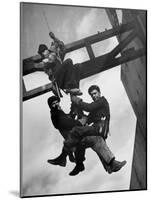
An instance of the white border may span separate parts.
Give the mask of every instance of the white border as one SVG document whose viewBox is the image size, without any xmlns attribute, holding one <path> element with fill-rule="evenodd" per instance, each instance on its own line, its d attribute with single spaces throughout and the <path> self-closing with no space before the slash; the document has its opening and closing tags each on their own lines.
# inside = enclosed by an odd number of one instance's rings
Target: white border
<svg viewBox="0 0 151 200">
<path fill-rule="evenodd" d="M 6 1 L 2 1 L 0 6 L 1 10 L 0 15 L 1 24 L 0 39 L 1 39 L 0 46 L 1 56 L 0 60 L 1 65 L 0 76 L 0 93 L 1 91 L 0 115 L 1 128 L 0 147 L 0 198 L 8 200 L 17 199 L 18 197 L 16 195 L 19 190 L 19 0 L 8 0 Z M 149 27 L 151 6 L 149 3 L 149 0 L 138 1 L 134 0 L 128 0 L 124 1 L 116 0 L 99 1 L 77 0 L 60 0 L 42 1 L 36 0 L 31 1 L 29 0 L 23 2 L 36 2 L 61 4 L 78 5 L 96 6 L 105 7 L 117 7 L 139 9 L 146 9 L 149 11 L 148 16 L 148 25 Z M 81 199 L 88 200 L 92 198 L 96 199 L 109 200 L 107 199 L 116 200 L 120 198 L 123 200 L 138 198 L 136 200 L 149 199 L 150 192 L 151 186 L 150 177 L 148 180 L 148 191 L 128 192 L 104 193 L 96 194 L 67 196 L 47 197 L 36 198 L 39 199 L 47 198 L 56 199 Z M 150 70 L 148 69 L 148 84 L 150 87 L 150 82 L 149 78 L 150 74 Z M 148 122 L 148 133 L 151 133 L 151 128 Z M 150 169 L 150 160 L 148 160 L 148 170 Z M 150 102 L 150 93 L 148 93 L 148 102 Z M 149 147 L 150 135 L 148 134 L 148 145 Z M 151 52 L 150 45 L 149 45 L 148 52 Z M 148 29 L 148 36 L 150 32 L 150 26 Z M 150 59 L 149 58 L 148 67 L 149 69 L 150 63 Z M 148 147 L 148 155 L 150 155 L 150 150 Z M 150 43 L 150 38 L 148 37 L 148 44 Z M 150 112 L 148 112 L 149 120 L 150 118 Z M 150 173 L 148 172 L 148 177 L 149 177 Z M 148 110 L 150 107 L 148 104 Z"/>
</svg>

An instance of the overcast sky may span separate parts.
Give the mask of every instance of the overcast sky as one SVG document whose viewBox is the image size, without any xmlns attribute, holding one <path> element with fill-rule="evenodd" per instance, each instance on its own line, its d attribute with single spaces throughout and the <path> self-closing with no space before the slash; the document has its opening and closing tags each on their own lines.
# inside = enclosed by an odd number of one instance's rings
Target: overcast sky
<svg viewBox="0 0 151 200">
<path fill-rule="evenodd" d="M 87 92 L 90 85 L 95 84 L 99 85 L 103 96 L 106 97 L 110 105 L 111 114 L 110 131 L 111 136 L 107 139 L 107 143 L 115 155 L 118 160 L 127 160 L 127 164 L 120 172 L 109 175 L 105 171 L 95 152 L 89 149 L 86 152 L 85 171 L 74 177 L 69 176 L 68 173 L 74 168 L 74 164 L 69 162 L 66 168 L 62 168 L 58 166 L 48 165 L 47 159 L 53 158 L 59 155 L 61 151 L 63 142 L 63 138 L 51 123 L 49 109 L 47 105 L 47 98 L 53 94 L 51 92 L 27 101 L 23 103 L 23 179 L 23 195 L 57 194 L 101 191 L 124 190 L 129 189 L 132 159 L 133 148 L 135 132 L 136 119 L 125 91 L 120 78 L 120 65 L 118 67 L 90 77 L 80 82 L 80 88 L 83 93 L 82 98 L 89 103 L 91 100 Z M 95 34 L 100 31 L 111 28 L 108 18 L 104 9 L 77 7 L 72 7 L 32 4 L 24 4 L 22 11 L 22 16 L 21 20 L 22 26 L 21 35 L 22 49 L 22 58 L 26 58 L 36 54 L 40 43 L 44 43 L 50 45 L 49 31 L 44 16 L 45 13 L 50 28 L 55 34 L 59 38 L 66 44 L 91 35 Z M 50 82 L 47 77 L 43 72 L 37 72 L 24 77 L 25 83 L 27 90 L 31 89 Z M 92 46 L 95 54 L 97 56 L 107 53 L 117 45 L 117 39 L 115 37 L 99 43 Z M 84 48 L 66 55 L 66 58 L 71 57 L 74 63 L 83 62 L 89 58 Z M 69 112 L 70 104 L 69 96 L 65 95 L 60 104 L 65 112 Z M 119 20 L 121 20 L 121 12 L 118 11 Z"/>
</svg>

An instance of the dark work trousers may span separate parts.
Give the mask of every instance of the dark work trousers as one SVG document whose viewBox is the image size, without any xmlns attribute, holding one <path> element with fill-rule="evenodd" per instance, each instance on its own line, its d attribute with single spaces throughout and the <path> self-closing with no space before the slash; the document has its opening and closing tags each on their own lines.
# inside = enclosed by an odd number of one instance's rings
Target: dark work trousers
<svg viewBox="0 0 151 200">
<path fill-rule="evenodd" d="M 58 62 L 56 64 L 53 70 L 53 73 L 57 83 L 59 87 L 59 88 L 64 89 L 68 89 L 79 88 L 79 83 L 80 79 L 79 68 L 74 65 L 73 64 L 72 60 L 70 59 L 66 59 L 68 60 L 65 60 L 62 64 Z"/>
<path fill-rule="evenodd" d="M 77 126 L 79 127 L 83 125 L 77 120 L 71 118 L 68 114 L 64 113 L 64 111 L 60 110 L 56 107 L 55 108 L 51 108 L 51 120 L 55 128 L 58 129 L 61 134 L 65 140 L 65 141 L 70 137 L 71 131 L 75 126 Z M 77 163 L 83 162 L 85 159 L 84 154 L 85 156 L 85 148 L 82 147 L 84 146 L 79 145 L 75 152 L 75 156 L 76 162 Z M 63 148 L 63 152 L 64 151 L 68 152 Z M 69 153 L 71 153 L 70 151 Z"/>
<path fill-rule="evenodd" d="M 113 153 L 111 151 L 107 145 L 105 140 L 100 136 L 88 136 L 84 137 L 81 141 L 81 145 L 83 145 L 83 147 L 88 148 L 92 148 L 92 150 L 96 152 L 105 170 L 107 171 L 112 160 L 116 158 L 115 157 Z"/>
<path fill-rule="evenodd" d="M 84 146 L 79 144 L 77 147 L 75 152 L 74 152 L 76 163 L 77 164 L 78 164 L 84 161 L 85 159 L 85 147 Z M 60 131 L 61 134 L 65 140 L 67 139 L 70 133 L 70 131 Z M 64 147 L 63 148 L 64 150 Z"/>
<path fill-rule="evenodd" d="M 101 162 L 102 162 L 103 166 L 107 172 L 110 163 L 115 157 L 113 153 L 111 151 L 107 145 L 105 140 L 98 131 L 101 125 L 101 123 L 97 123 L 99 124 L 95 124 L 92 126 L 78 126 L 73 128 L 71 134 L 70 146 L 72 149 L 72 140 L 73 142 L 73 147 L 77 139 L 77 144 L 82 144 L 80 145 L 84 147 L 82 148 L 91 148 L 96 152 L 99 157 Z M 65 145 L 65 146 L 68 145 L 68 141 Z"/>
<path fill-rule="evenodd" d="M 72 137 L 74 141 L 74 139 L 80 140 L 84 137 L 89 136 L 102 136 L 103 138 L 103 133 L 104 121 L 99 121 L 101 122 L 95 123 L 94 124 L 90 126 L 91 125 L 81 126 L 76 126 L 72 129 L 71 134 L 71 139 Z M 100 128 L 103 131 L 101 132 L 100 133 Z"/>
<path fill-rule="evenodd" d="M 85 147 L 81 145 L 77 145 L 75 153 L 75 156 L 76 164 L 79 164 L 85 160 Z"/>
</svg>

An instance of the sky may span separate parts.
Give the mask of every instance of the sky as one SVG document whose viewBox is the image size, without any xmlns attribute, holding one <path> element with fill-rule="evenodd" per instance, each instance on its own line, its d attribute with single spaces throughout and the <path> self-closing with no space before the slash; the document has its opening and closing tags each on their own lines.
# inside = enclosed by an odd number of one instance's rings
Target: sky
<svg viewBox="0 0 151 200">
<path fill-rule="evenodd" d="M 85 171 L 74 177 L 68 175 L 75 165 L 69 162 L 65 168 L 57 166 L 49 165 L 47 162 L 48 159 L 57 157 L 61 151 L 63 143 L 63 139 L 59 132 L 53 126 L 50 119 L 50 113 L 47 104 L 47 98 L 54 94 L 50 92 L 38 97 L 34 98 L 23 103 L 23 128 L 22 137 L 23 141 L 22 154 L 22 170 L 23 174 L 22 179 L 22 194 L 26 196 L 52 194 L 58 194 L 108 191 L 119 190 L 127 190 L 129 188 L 134 141 L 136 121 L 136 118 L 120 78 L 120 66 L 90 77 L 80 81 L 80 88 L 83 93 L 82 99 L 87 102 L 91 102 L 91 99 L 87 91 L 90 85 L 95 84 L 99 85 L 101 90 L 102 95 L 106 97 L 110 105 L 111 114 L 110 127 L 110 135 L 107 140 L 107 144 L 115 155 L 118 160 L 127 160 L 126 166 L 116 173 L 110 175 L 105 172 L 100 161 L 95 152 L 90 149 L 86 151 Z M 111 28 L 111 25 L 104 9 L 79 7 L 61 6 L 34 4 L 24 4 L 22 8 L 21 27 L 21 58 L 23 59 L 36 54 L 39 44 L 42 43 L 49 45 L 51 41 L 48 34 L 49 32 L 44 16 L 44 14 L 47 19 L 50 30 L 54 32 L 56 36 L 67 44 L 105 30 Z M 24 77 L 25 85 L 27 90 L 49 83 L 47 76 L 41 72 L 37 72 Z M 92 45 L 96 57 L 102 55 L 113 49 L 117 45 L 117 41 L 114 36 L 113 38 Z M 86 50 L 83 48 L 67 54 L 65 58 L 71 58 L 74 63 L 81 62 L 89 59 Z M 65 95 L 60 103 L 64 111 L 68 114 L 70 107 L 70 100 L 69 96 Z M 118 16 L 121 21 L 121 11 L 118 9 Z"/>
</svg>

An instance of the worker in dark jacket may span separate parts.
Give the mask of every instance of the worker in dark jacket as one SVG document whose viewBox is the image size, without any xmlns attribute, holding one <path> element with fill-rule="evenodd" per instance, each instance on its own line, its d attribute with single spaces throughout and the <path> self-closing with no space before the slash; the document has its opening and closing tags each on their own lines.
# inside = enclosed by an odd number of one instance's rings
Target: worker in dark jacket
<svg viewBox="0 0 151 200">
<path fill-rule="evenodd" d="M 70 116 L 70 115 L 64 113 L 59 104 L 60 100 L 57 96 L 53 96 L 48 99 L 48 104 L 50 108 L 51 119 L 53 124 L 56 129 L 58 129 L 61 134 L 64 137 L 65 141 L 68 137 L 72 128 L 76 126 L 82 126 L 82 124 L 77 120 L 72 119 Z M 85 148 L 79 145 L 78 145 L 74 154 L 70 151 L 66 151 L 63 147 L 61 154 L 57 158 L 48 160 L 48 163 L 56 165 L 65 166 L 66 166 L 66 157 L 69 156 L 69 160 L 72 162 L 80 163 L 81 168 L 79 169 L 78 173 L 84 170 L 84 167 L 83 162 L 85 159 L 84 154 L 85 156 Z M 70 173 L 70 175 L 76 175 L 71 173 Z"/>
<path fill-rule="evenodd" d="M 65 148 L 70 149 L 80 143 L 80 141 L 86 140 L 85 141 L 86 144 L 88 141 L 88 136 L 100 136 L 95 139 L 99 138 L 100 142 L 99 144 L 100 152 L 97 148 L 97 144 L 95 150 L 99 156 L 105 169 L 110 173 L 111 172 L 117 171 L 121 169 L 126 163 L 126 161 L 120 162 L 115 160 L 115 158 L 113 154 L 108 147 L 105 141 L 108 135 L 109 130 L 110 112 L 109 105 L 105 97 L 101 97 L 101 95 L 100 88 L 96 85 L 92 85 L 89 89 L 88 91 L 93 100 L 93 102 L 91 103 L 87 103 L 83 102 L 81 98 L 74 96 L 71 98 L 73 103 L 74 103 L 81 109 L 85 111 L 89 112 L 87 119 L 87 125 L 85 126 L 77 126 L 73 128 L 69 137 L 65 142 Z M 95 140 L 94 138 L 93 145 L 95 144 Z M 91 141 L 91 145 L 92 147 L 92 143 Z"/>
<path fill-rule="evenodd" d="M 84 170 L 84 166 L 83 162 L 85 159 L 84 154 L 85 156 L 85 148 L 91 148 L 96 152 L 100 159 L 106 171 L 109 173 L 115 172 L 120 170 L 122 166 L 124 166 L 126 162 L 127 161 L 120 162 L 115 160 L 115 157 L 106 144 L 105 140 L 99 134 L 91 136 L 86 136 L 82 139 L 76 143 L 76 149 L 75 154 L 76 164 L 75 168 L 69 174 L 73 176 Z M 48 104 L 51 109 L 51 115 L 52 121 L 54 125 L 61 133 L 65 139 L 65 143 L 66 145 L 66 139 L 68 142 L 68 139 L 70 135 L 76 127 L 78 128 L 82 127 L 80 122 L 79 121 L 71 119 L 71 117 L 69 120 L 69 116 L 63 112 L 59 106 L 59 98 L 58 100 L 54 99 L 57 97 L 50 97 L 48 100 Z M 68 148 L 64 145 L 63 151 L 62 152 L 60 156 L 55 159 L 51 160 L 48 160 L 49 163 L 62 166 L 62 162 L 65 167 L 66 160 L 67 152 L 70 152 Z M 69 132 L 69 130 L 73 125 L 73 129 Z M 56 105 L 58 110 L 56 113 Z M 68 131 L 63 131 L 66 130 Z"/>
<path fill-rule="evenodd" d="M 110 112 L 109 105 L 105 97 L 101 96 L 100 88 L 98 86 L 94 85 L 92 85 L 89 89 L 88 91 L 91 96 L 93 100 L 93 102 L 91 103 L 87 103 L 82 101 L 82 99 L 75 96 L 72 96 L 71 99 L 74 104 L 82 110 L 87 112 L 89 113 L 87 117 L 87 125 L 83 127 L 76 127 L 73 129 L 72 130 L 73 142 L 74 143 L 76 142 L 76 138 L 79 139 L 86 136 L 100 135 L 105 139 L 107 138 L 109 131 Z M 67 141 L 66 142 L 67 146 L 69 142 L 71 142 L 70 146 L 71 145 L 72 147 L 72 142 L 70 137 L 70 141 Z M 91 123 L 91 127 L 90 125 Z"/>
</svg>

